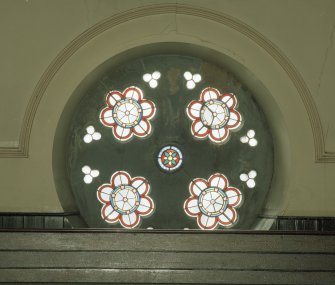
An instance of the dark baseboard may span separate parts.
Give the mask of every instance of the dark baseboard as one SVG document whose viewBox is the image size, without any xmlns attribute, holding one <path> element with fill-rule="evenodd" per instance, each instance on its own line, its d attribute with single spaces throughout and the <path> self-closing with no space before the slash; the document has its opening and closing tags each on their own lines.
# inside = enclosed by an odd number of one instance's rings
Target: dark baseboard
<svg viewBox="0 0 335 285">
<path fill-rule="evenodd" d="M 0 213 L 0 229 L 63 229 L 86 228 L 87 226 L 83 220 L 78 212 L 64 212 L 60 213 Z"/>
<path fill-rule="evenodd" d="M 61 213 L 0 213 L 0 229 L 66 229 L 89 228 L 78 212 L 63 212 Z M 271 219 L 273 223 L 269 231 L 299 231 L 304 232 L 308 231 L 319 232 L 326 232 L 335 231 L 335 217 L 282 217 L 261 217 L 264 219 Z"/>
<path fill-rule="evenodd" d="M 335 217 L 286 217 L 280 216 L 275 218 L 275 220 L 270 230 L 287 231 L 309 231 L 322 232 L 335 231 Z"/>
</svg>

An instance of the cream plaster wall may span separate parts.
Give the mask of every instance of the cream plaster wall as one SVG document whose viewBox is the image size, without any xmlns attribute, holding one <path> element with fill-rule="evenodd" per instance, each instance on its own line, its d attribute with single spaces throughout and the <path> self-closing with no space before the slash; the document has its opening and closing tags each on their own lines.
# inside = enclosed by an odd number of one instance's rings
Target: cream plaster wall
<svg viewBox="0 0 335 285">
<path fill-rule="evenodd" d="M 66 194 L 66 182 L 60 170 L 53 163 L 61 148 L 55 153 L 54 139 L 57 127 L 62 128 L 60 121 L 71 97 L 84 78 L 110 58 L 137 46 L 165 42 L 188 43 L 205 49 L 211 49 L 213 54 L 228 58 L 222 61 L 230 66 L 255 93 L 256 97 L 268 115 L 276 143 L 277 168 L 272 192 L 264 214 L 320 216 L 335 216 L 335 164 L 315 161 L 315 134 L 312 130 L 311 118 L 297 88 L 285 69 L 250 36 L 245 35 L 232 27 L 204 17 L 175 13 L 171 9 L 162 14 L 137 17 L 135 12 L 124 14 L 123 21 L 94 36 L 75 49 L 70 57 L 61 57 L 66 59 L 53 74 L 52 78 L 45 76 L 50 66 L 55 66 L 55 62 L 74 39 L 81 39 L 80 34 L 102 21 L 130 9 L 145 8 L 150 4 L 161 5 L 170 3 L 174 5 L 177 1 L 144 1 L 24 0 L 1 0 L 0 5 L 1 58 L 0 73 L 0 145 L 3 153 L 19 145 L 20 136 L 25 111 L 41 79 L 49 79 L 34 118 L 29 143 L 29 157 L 0 157 L 0 211 L 58 212 L 76 209 L 71 194 Z M 254 29 L 271 42 L 288 60 L 301 76 L 310 92 L 322 124 L 318 134 L 323 134 L 325 153 L 331 156 L 335 149 L 335 124 L 332 109 L 335 105 L 333 80 L 335 51 L 334 44 L 335 2 L 331 0 L 296 0 L 210 1 L 184 0 L 177 3 L 225 14 Z"/>
</svg>

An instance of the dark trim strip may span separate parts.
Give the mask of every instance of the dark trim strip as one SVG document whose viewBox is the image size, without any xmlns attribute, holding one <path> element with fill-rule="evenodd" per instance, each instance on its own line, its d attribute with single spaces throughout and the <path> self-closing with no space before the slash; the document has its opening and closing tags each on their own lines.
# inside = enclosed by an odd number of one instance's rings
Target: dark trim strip
<svg viewBox="0 0 335 285">
<path fill-rule="evenodd" d="M 140 233 L 143 234 L 181 234 L 190 235 L 194 234 L 201 235 L 203 234 L 208 235 L 223 235 L 232 234 L 255 235 L 288 235 L 327 236 L 335 236 L 335 231 L 324 232 L 312 231 L 287 231 L 271 230 L 267 231 L 251 230 L 229 230 L 229 229 L 209 231 L 199 230 L 160 230 L 156 229 L 152 230 L 142 229 L 113 229 L 91 228 L 86 228 L 84 229 L 0 229 L 0 233 L 3 232 L 39 233 L 65 233 L 63 234 L 72 233 L 107 233 L 130 234 Z"/>
<path fill-rule="evenodd" d="M 89 266 L 91 267 L 1 267 L 0 270 L 15 270 L 36 270 L 40 271 L 47 270 L 70 270 L 74 271 L 79 270 L 94 270 L 98 269 L 101 270 L 105 270 L 122 271 L 120 270 L 129 271 L 161 271 L 166 271 L 164 272 L 173 271 L 210 271 L 208 272 L 215 271 L 226 271 L 249 272 L 309 272 L 313 273 L 314 272 L 318 273 L 323 272 L 328 272 L 335 273 L 335 270 L 309 270 L 287 269 L 253 269 L 231 268 L 204 268 L 206 267 L 200 268 L 130 268 L 126 267 L 122 268 L 100 267 L 95 267 Z"/>
<path fill-rule="evenodd" d="M 8 229 L 12 231 L 16 230 L 33 231 L 47 230 L 49 231 L 53 229 L 62 230 L 77 229 L 81 231 L 96 232 L 104 231 L 111 232 L 148 232 L 148 230 L 140 229 L 129 230 L 112 228 L 106 229 L 89 229 L 85 224 L 81 217 L 79 212 L 43 213 L 35 213 L 31 212 L 25 213 L 15 212 L 0 212 L 0 231 Z M 335 233 L 335 217 L 301 217 L 295 216 L 289 217 L 278 216 L 280 217 L 261 216 L 260 219 L 268 219 L 274 222 L 273 223 L 269 231 L 252 231 L 253 233 L 257 232 L 264 233 L 277 232 L 281 234 L 295 233 L 300 232 L 304 234 L 314 233 Z M 150 232 L 169 233 L 201 233 L 205 231 L 193 229 L 195 230 L 150 230 Z M 223 232 L 228 233 L 241 233 L 250 232 L 250 230 L 240 230 L 225 229 L 221 230 L 211 231 L 211 233 L 219 233 Z"/>
<path fill-rule="evenodd" d="M 299 251 L 294 252 L 290 251 L 291 252 L 281 251 L 283 252 L 277 251 L 249 251 L 245 250 L 241 251 L 210 251 L 206 250 L 202 251 L 192 250 L 149 250 L 151 251 L 145 250 L 106 250 L 84 249 L 86 250 L 81 249 L 57 250 L 51 249 L 53 250 L 45 249 L 0 249 L 0 252 L 22 252 L 51 253 L 87 253 L 146 253 L 164 253 L 162 254 L 169 253 L 174 254 L 185 253 L 194 254 L 192 253 L 201 254 L 249 254 L 284 255 L 323 255 L 321 256 L 328 255 L 335 255 L 335 252 L 297 252 Z"/>
</svg>

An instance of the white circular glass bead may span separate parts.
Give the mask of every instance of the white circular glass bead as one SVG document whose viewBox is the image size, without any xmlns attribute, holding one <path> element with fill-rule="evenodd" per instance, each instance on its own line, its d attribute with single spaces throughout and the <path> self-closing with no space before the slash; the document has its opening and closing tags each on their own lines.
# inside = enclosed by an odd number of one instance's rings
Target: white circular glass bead
<svg viewBox="0 0 335 285">
<path fill-rule="evenodd" d="M 90 134 L 86 134 L 83 139 L 85 143 L 88 143 L 92 142 L 92 135 Z"/>
<path fill-rule="evenodd" d="M 99 132 L 95 132 L 92 136 L 93 139 L 96 140 L 100 140 L 101 138 L 101 134 Z"/>
<path fill-rule="evenodd" d="M 201 75 L 199 74 L 194 74 L 193 76 L 193 80 L 195 83 L 199 83 L 201 80 Z"/>
<path fill-rule="evenodd" d="M 184 73 L 184 78 L 187 80 L 191 80 L 192 79 L 192 75 L 191 72 L 187 71 Z"/>
<path fill-rule="evenodd" d="M 246 183 L 249 188 L 254 188 L 256 184 L 254 180 L 253 179 L 249 179 Z"/>
<path fill-rule="evenodd" d="M 93 126 L 88 126 L 86 129 L 88 134 L 92 134 L 91 135 L 95 132 L 95 130 Z"/>
<path fill-rule="evenodd" d="M 194 81 L 192 80 L 191 80 L 186 83 L 186 87 L 189 89 L 194 89 L 196 85 Z"/>
<path fill-rule="evenodd" d="M 247 132 L 247 136 L 250 138 L 253 138 L 255 135 L 255 131 L 254 130 L 250 130 Z"/>
<path fill-rule="evenodd" d="M 85 175 L 84 177 L 84 181 L 86 184 L 90 184 L 93 180 L 93 177 L 89 175 Z"/>
<path fill-rule="evenodd" d="M 99 171 L 97 170 L 92 170 L 90 174 L 93 178 L 94 176 L 94 178 L 99 176 Z"/>
<path fill-rule="evenodd" d="M 157 80 L 152 80 L 149 82 L 149 86 L 152 88 L 156 88 L 158 85 L 158 84 Z"/>
<path fill-rule="evenodd" d="M 249 140 L 250 139 L 246 136 L 242 136 L 240 139 L 241 142 L 243 143 L 247 143 Z"/>
<path fill-rule="evenodd" d="M 88 166 L 86 165 L 82 167 L 82 172 L 85 174 L 90 174 L 91 170 L 92 169 Z"/>
<path fill-rule="evenodd" d="M 244 173 L 240 175 L 240 180 L 244 182 L 248 180 L 249 178 L 247 174 Z"/>
<path fill-rule="evenodd" d="M 257 176 L 257 172 L 255 170 L 251 170 L 248 174 L 248 177 L 253 179 Z"/>
<path fill-rule="evenodd" d="M 161 77 L 161 73 L 158 71 L 156 71 L 152 73 L 152 78 L 156 80 L 160 78 Z"/>
<path fill-rule="evenodd" d="M 149 82 L 152 78 L 152 75 L 148 73 L 143 75 L 143 79 L 145 82 Z"/>
<path fill-rule="evenodd" d="M 256 139 L 255 138 L 251 138 L 249 142 L 249 144 L 252 148 L 253 147 L 257 146 L 258 143 Z"/>
</svg>

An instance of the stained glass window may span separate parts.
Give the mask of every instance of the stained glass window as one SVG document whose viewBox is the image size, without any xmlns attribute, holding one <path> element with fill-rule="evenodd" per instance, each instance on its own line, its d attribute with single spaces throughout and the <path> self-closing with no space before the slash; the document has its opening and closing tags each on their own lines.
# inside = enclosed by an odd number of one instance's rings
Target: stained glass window
<svg viewBox="0 0 335 285">
<path fill-rule="evenodd" d="M 69 127 L 69 146 L 67 156 L 68 171 L 72 189 L 82 216 L 89 227 L 100 227 L 130 229 L 177 229 L 224 230 L 228 228 L 249 229 L 255 225 L 264 205 L 266 196 L 270 188 L 273 170 L 273 143 L 266 119 L 250 91 L 225 68 L 200 58 L 171 54 L 164 54 L 130 60 L 118 66 L 113 66 L 84 92 Z"/>
</svg>

